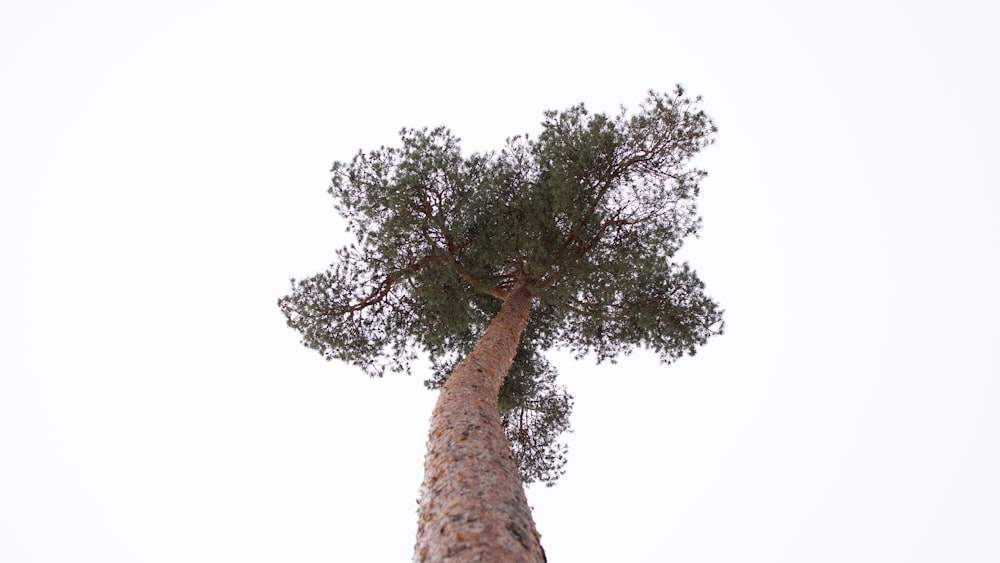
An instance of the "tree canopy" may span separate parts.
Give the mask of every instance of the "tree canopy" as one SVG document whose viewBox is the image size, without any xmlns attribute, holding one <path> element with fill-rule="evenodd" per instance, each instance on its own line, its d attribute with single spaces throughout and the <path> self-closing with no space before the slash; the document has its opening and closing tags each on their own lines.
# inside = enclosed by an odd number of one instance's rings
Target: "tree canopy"
<svg viewBox="0 0 1000 563">
<path fill-rule="evenodd" d="M 692 268 L 674 258 L 683 241 L 700 229 L 695 200 L 705 172 L 691 165 L 691 159 L 714 140 L 715 124 L 699 107 L 700 98 L 689 98 L 679 86 L 671 94 L 651 92 L 636 112 L 590 113 L 581 103 L 564 111 L 546 111 L 539 136 L 512 136 L 500 151 L 463 155 L 458 138 L 445 128 L 401 130 L 400 145 L 359 153 L 349 162 L 334 162 L 330 192 L 355 241 L 337 251 L 331 269 L 292 283 L 292 292 L 278 301 L 291 326 L 301 333 L 303 343 L 328 358 L 350 362 L 374 377 L 389 371 L 409 372 L 411 361 L 424 354 L 435 368 L 428 386 L 439 386 L 451 367 L 468 353 L 515 284 L 524 284 L 535 299 L 517 355 L 498 402 L 526 480 L 548 480 L 562 471 L 564 447 L 555 444 L 552 429 L 568 429 L 569 394 L 554 384 L 554 370 L 540 354 L 553 346 L 610 361 L 638 347 L 651 349 L 666 363 L 690 353 L 723 328 L 722 312 Z M 524 459 L 534 456 L 539 462 L 527 468 Z M 524 415 L 539 421 L 531 431 Z"/>
</svg>

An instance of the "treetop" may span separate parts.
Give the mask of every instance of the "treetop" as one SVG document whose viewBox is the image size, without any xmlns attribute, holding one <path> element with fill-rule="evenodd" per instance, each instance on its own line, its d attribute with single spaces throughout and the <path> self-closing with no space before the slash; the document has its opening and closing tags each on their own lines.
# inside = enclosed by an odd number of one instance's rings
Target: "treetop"
<svg viewBox="0 0 1000 563">
<path fill-rule="evenodd" d="M 691 159 L 714 140 L 715 124 L 699 107 L 700 98 L 689 98 L 679 86 L 671 94 L 650 93 L 636 112 L 591 113 L 581 104 L 562 111 L 546 111 L 538 137 L 512 136 L 499 151 L 462 155 L 459 139 L 445 128 L 401 130 L 400 144 L 358 153 L 348 162 L 334 162 L 330 192 L 355 241 L 335 252 L 335 261 L 327 271 L 292 283 L 292 292 L 278 301 L 290 325 L 302 333 L 303 343 L 326 356 L 354 363 L 371 375 L 408 370 L 410 360 L 425 352 L 437 366 L 448 365 L 469 351 L 511 288 L 523 283 L 536 299 L 521 346 L 531 353 L 557 345 L 607 361 L 640 346 L 656 351 L 662 361 L 673 361 L 722 331 L 722 313 L 690 266 L 673 260 L 678 248 L 701 226 L 694 201 L 705 172 L 691 165 Z"/>
</svg>

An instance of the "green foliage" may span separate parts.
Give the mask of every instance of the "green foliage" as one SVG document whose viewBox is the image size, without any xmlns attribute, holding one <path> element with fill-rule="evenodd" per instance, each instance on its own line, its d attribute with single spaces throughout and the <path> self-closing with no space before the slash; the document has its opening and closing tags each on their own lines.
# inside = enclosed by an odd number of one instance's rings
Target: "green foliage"
<svg viewBox="0 0 1000 563">
<path fill-rule="evenodd" d="M 547 111 L 538 138 L 512 137 L 501 151 L 462 155 L 458 138 L 445 128 L 401 130 L 401 145 L 357 154 L 349 163 L 334 162 L 330 192 L 356 241 L 337 251 L 329 271 L 292 283 L 292 292 L 278 301 L 291 326 L 302 334 L 303 343 L 327 357 L 353 363 L 375 377 L 390 371 L 406 371 L 417 354 L 426 354 L 439 370 L 466 355 L 498 310 L 502 297 L 517 283 L 525 283 L 535 299 L 519 354 L 525 370 L 507 376 L 511 386 L 521 385 L 525 390 L 500 394 L 509 436 L 516 417 L 519 436 L 531 435 L 538 439 L 520 441 L 519 457 L 545 460 L 551 470 L 528 470 L 526 478 L 560 474 L 564 460 L 548 429 L 566 429 L 569 397 L 552 385 L 553 372 L 539 353 L 558 344 L 582 356 L 593 354 L 598 361 L 611 360 L 638 347 L 652 349 L 665 363 L 690 353 L 723 328 L 722 313 L 690 266 L 672 259 L 684 240 L 700 228 L 694 201 L 705 172 L 689 165 L 693 156 L 712 142 L 716 126 L 678 86 L 671 94 L 651 93 L 636 113 L 590 114 L 582 104 L 561 112 Z"/>
<path fill-rule="evenodd" d="M 565 472 L 567 446 L 558 441 L 559 437 L 570 428 L 569 416 L 572 409 L 572 397 L 565 388 L 554 383 L 558 372 L 539 353 L 520 346 L 498 395 L 498 407 L 506 436 L 510 442 L 524 483 L 542 482 L 549 487 Z M 439 389 L 444 383 L 458 361 L 445 365 L 436 365 L 431 378 L 424 382 L 429 389 Z"/>
<path fill-rule="evenodd" d="M 558 441 L 559 437 L 570 428 L 569 418 L 572 407 L 572 398 L 564 387 L 555 384 L 557 373 L 541 355 L 535 354 L 529 357 L 525 354 L 520 363 L 516 358 L 501 390 L 498 403 L 506 436 L 510 442 L 523 482 L 528 483 L 539 481 L 550 487 L 565 471 L 567 446 Z"/>
</svg>

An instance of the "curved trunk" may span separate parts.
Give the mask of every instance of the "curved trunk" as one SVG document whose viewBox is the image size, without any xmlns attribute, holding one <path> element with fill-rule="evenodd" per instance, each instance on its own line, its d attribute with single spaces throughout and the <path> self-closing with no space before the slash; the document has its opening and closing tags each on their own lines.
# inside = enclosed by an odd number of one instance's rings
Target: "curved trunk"
<svg viewBox="0 0 1000 563">
<path fill-rule="evenodd" d="M 498 393 L 514 356 L 530 310 L 531 294 L 522 286 L 510 292 L 499 312 L 473 350 L 455 369 L 443 387 L 432 415 L 424 478 L 420 491 L 417 538 L 413 561 L 496 562 L 543 562 L 545 558 L 526 498 L 516 463 L 504 433 L 497 406 Z"/>
</svg>

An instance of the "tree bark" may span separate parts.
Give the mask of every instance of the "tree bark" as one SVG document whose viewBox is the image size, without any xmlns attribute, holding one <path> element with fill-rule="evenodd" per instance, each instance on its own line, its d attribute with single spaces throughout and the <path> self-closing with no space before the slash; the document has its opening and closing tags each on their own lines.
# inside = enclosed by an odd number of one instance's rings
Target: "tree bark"
<svg viewBox="0 0 1000 563">
<path fill-rule="evenodd" d="M 504 434 L 497 404 L 498 393 L 513 359 L 531 307 L 531 293 L 521 285 L 510 292 L 500 310 L 472 351 L 455 369 L 442 388 L 431 419 L 424 480 L 420 489 L 417 538 L 414 554 L 415 562 L 542 562 L 546 560 L 527 502 L 518 469 L 509 444 Z"/>
</svg>

